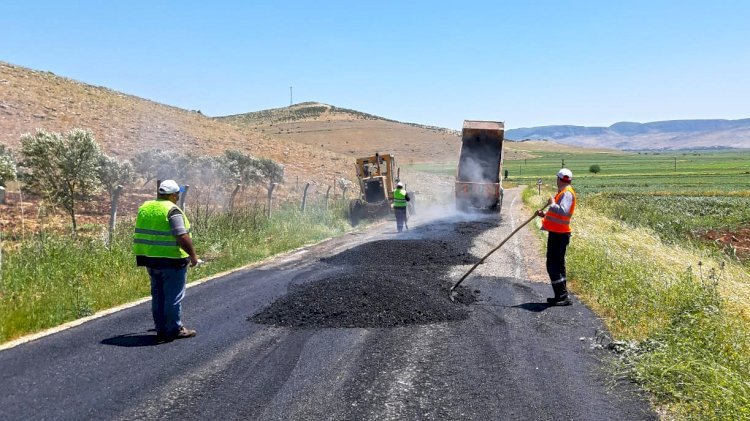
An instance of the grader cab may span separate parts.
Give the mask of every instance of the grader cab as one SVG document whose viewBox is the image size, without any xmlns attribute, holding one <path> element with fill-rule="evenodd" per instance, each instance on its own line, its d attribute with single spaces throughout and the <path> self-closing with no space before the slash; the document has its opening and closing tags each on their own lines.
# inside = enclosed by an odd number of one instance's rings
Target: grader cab
<svg viewBox="0 0 750 421">
<path fill-rule="evenodd" d="M 390 214 L 390 204 L 393 198 L 393 192 L 395 185 L 399 180 L 399 169 L 396 168 L 394 155 L 375 153 L 375 155 L 356 159 L 355 167 L 360 189 L 360 197 L 351 201 L 349 205 L 349 214 L 352 225 L 357 225 L 361 219 L 382 217 Z"/>
</svg>

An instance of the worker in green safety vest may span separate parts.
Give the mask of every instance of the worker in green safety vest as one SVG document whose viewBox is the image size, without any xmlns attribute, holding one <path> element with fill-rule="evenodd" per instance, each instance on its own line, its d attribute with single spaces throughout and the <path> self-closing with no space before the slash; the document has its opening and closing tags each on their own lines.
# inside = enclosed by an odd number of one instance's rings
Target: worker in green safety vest
<svg viewBox="0 0 750 421">
<path fill-rule="evenodd" d="M 195 337 L 197 331 L 184 327 L 181 321 L 181 302 L 185 294 L 188 265 L 192 267 L 200 263 L 193 245 L 190 229 L 190 223 L 186 215 L 176 204 L 183 189 L 173 180 L 165 180 L 159 184 L 157 200 L 148 200 L 139 207 L 135 228 L 133 249 L 137 265 L 146 267 L 151 281 L 152 313 L 158 341 Z"/>
<path fill-rule="evenodd" d="M 410 198 L 407 192 L 404 188 L 404 184 L 400 181 L 396 183 L 396 188 L 393 192 L 393 208 L 396 219 L 398 232 L 402 232 L 405 225 L 408 227 L 407 222 L 407 206 Z"/>
</svg>

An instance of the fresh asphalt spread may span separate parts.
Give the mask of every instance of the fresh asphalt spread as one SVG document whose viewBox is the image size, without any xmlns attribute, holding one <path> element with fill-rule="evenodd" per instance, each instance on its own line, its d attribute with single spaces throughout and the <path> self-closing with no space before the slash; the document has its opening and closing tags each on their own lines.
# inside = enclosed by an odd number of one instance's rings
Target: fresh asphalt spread
<svg viewBox="0 0 750 421">
<path fill-rule="evenodd" d="M 441 286 L 447 282 L 444 274 L 440 274 L 440 267 L 462 264 L 474 263 L 475 259 L 463 249 L 457 249 L 448 241 L 395 239 L 373 241 L 321 260 L 325 264 L 343 268 L 340 274 L 290 288 L 290 292 L 251 318 L 254 322 L 282 326 L 306 328 L 381 328 L 455 321 L 466 319 L 470 313 L 465 306 L 458 306 L 446 299 L 447 291 Z"/>
<path fill-rule="evenodd" d="M 522 259 L 516 238 L 486 261 L 461 285 L 457 304 L 448 300 L 448 287 L 514 228 L 516 208 L 507 205 L 502 214 L 410 221 L 411 231 L 396 235 L 394 223 L 379 224 L 362 233 L 347 235 L 277 259 L 256 268 L 240 271 L 188 290 L 183 305 L 183 322 L 199 331 L 196 338 L 160 344 L 154 340 L 148 302 L 0 353 L 0 419 L 259 419 L 282 420 L 513 419 L 546 420 L 657 419 L 638 387 L 614 376 L 609 353 L 594 346 L 594 335 L 603 328 L 595 315 L 578 301 L 571 307 L 548 307 L 544 301 L 551 287 L 522 278 Z M 518 192 L 508 190 L 505 203 L 512 203 Z"/>
</svg>

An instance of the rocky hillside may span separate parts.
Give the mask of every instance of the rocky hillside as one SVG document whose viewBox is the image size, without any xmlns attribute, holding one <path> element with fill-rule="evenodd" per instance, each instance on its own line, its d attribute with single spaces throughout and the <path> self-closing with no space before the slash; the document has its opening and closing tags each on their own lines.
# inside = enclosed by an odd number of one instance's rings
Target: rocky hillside
<svg viewBox="0 0 750 421">
<path fill-rule="evenodd" d="M 627 150 L 671 149 L 708 149 L 731 148 L 750 148 L 750 118 L 739 120 L 685 120 L 661 121 L 646 123 L 618 122 L 608 127 L 590 127 L 566 125 L 514 129 L 506 131 L 506 137 L 517 140 L 530 139 L 550 139 L 561 143 L 586 147 L 600 147 Z"/>
<path fill-rule="evenodd" d="M 257 156 L 270 158 L 286 164 L 287 180 L 339 176 L 349 176 L 351 165 L 349 158 L 329 151 L 294 142 L 282 142 L 260 130 L 240 130 L 235 126 L 222 121 L 204 116 L 198 112 L 185 110 L 57 76 L 52 73 L 33 70 L 0 62 L 0 143 L 17 149 L 23 134 L 33 132 L 38 128 L 59 132 L 64 132 L 74 128 L 90 129 L 106 153 L 127 158 L 138 152 L 158 148 L 166 150 L 189 151 L 201 155 L 217 155 L 228 149 L 238 149 Z"/>
</svg>

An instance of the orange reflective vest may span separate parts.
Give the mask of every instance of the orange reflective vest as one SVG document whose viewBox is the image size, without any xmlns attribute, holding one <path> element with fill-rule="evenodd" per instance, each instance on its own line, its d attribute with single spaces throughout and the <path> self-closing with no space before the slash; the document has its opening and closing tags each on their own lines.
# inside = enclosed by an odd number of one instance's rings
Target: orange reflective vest
<svg viewBox="0 0 750 421">
<path fill-rule="evenodd" d="M 555 203 L 559 204 L 565 192 L 569 190 L 572 195 L 573 199 L 568 213 L 567 214 L 551 209 L 545 213 L 545 215 L 542 221 L 542 229 L 550 232 L 561 233 L 570 233 L 571 231 L 570 224 L 571 218 L 574 212 L 576 204 L 576 196 L 575 192 L 571 186 L 567 186 L 556 195 L 554 199 Z"/>
</svg>

